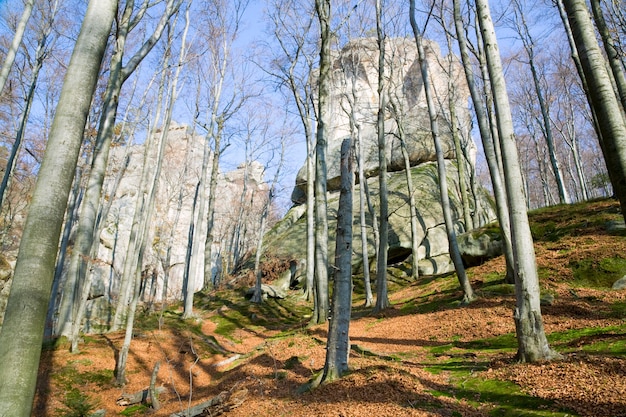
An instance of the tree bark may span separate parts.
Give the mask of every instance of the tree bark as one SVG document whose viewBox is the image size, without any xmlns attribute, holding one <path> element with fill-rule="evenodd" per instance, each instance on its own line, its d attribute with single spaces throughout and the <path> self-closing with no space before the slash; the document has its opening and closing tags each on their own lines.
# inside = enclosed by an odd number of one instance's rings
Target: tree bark
<svg viewBox="0 0 626 417">
<path fill-rule="evenodd" d="M 385 77 L 384 73 L 385 57 L 385 37 L 382 24 L 382 13 L 380 0 L 376 0 L 376 20 L 378 53 L 378 108 L 376 129 L 378 138 L 379 180 L 379 235 L 376 282 L 377 296 L 374 311 L 379 312 L 390 307 L 390 302 L 388 296 L 387 275 L 389 220 L 388 204 L 387 164 L 386 151 L 387 147 L 386 142 L 384 118 L 385 118 Z"/>
<path fill-rule="evenodd" d="M 329 321 L 329 330 L 327 342 L 326 358 L 322 383 L 327 383 L 339 378 L 348 371 L 348 356 L 350 347 L 349 338 L 349 329 L 352 300 L 352 232 L 354 176 L 352 162 L 352 139 L 346 139 L 342 142 L 341 151 L 341 184 L 337 220 L 336 244 L 332 312 Z"/>
<path fill-rule="evenodd" d="M 329 100 L 331 53 L 330 47 L 331 37 L 330 21 L 331 17 L 331 0 L 315 0 L 315 5 L 320 27 L 320 63 L 318 83 L 318 112 L 315 155 L 316 159 L 315 192 L 315 301 L 312 322 L 318 324 L 326 322 L 329 310 L 328 269 L 328 232 L 327 197 L 327 173 L 326 158 L 328 129 L 327 125 L 330 117 L 330 105 Z"/>
<path fill-rule="evenodd" d="M 26 417 L 31 415 L 45 322 L 60 234 L 86 121 L 115 12 L 117 4 L 115 0 L 94 0 L 89 3 L 65 78 L 45 153 L 39 172 L 21 242 L 11 291 L 0 336 L 0 414 L 9 417 Z"/>
<path fill-rule="evenodd" d="M 563 2 L 581 63 L 582 69 L 589 88 L 588 95 L 588 101 L 591 108 L 596 114 L 601 135 L 601 146 L 609 173 L 615 194 L 619 200 L 623 215 L 626 220 L 626 126 L 623 115 L 623 108 L 620 104 L 614 92 L 610 77 L 605 65 L 605 61 L 595 36 L 595 31 L 585 2 L 581 0 L 564 0 Z"/>
<path fill-rule="evenodd" d="M 511 229 L 512 240 L 516 269 L 516 309 L 514 315 L 518 344 L 517 359 L 522 362 L 530 362 L 553 359 L 560 356 L 549 347 L 545 334 L 540 307 L 540 293 L 534 248 L 527 215 L 523 184 L 516 145 L 509 102 L 496 38 L 487 0 L 476 0 L 477 13 L 485 49 L 488 69 L 493 93 L 502 153 Z"/>
</svg>

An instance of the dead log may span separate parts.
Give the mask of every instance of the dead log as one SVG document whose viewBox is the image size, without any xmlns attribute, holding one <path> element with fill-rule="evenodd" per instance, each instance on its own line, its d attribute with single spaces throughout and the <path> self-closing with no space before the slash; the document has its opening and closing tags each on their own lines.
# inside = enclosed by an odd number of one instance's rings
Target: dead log
<svg viewBox="0 0 626 417">
<path fill-rule="evenodd" d="M 245 388 L 243 388 L 238 390 L 224 391 L 209 400 L 192 407 L 185 411 L 171 414 L 170 417 L 192 417 L 208 415 L 209 416 L 217 416 L 232 410 L 240 406 L 246 399 L 249 391 Z"/>
</svg>

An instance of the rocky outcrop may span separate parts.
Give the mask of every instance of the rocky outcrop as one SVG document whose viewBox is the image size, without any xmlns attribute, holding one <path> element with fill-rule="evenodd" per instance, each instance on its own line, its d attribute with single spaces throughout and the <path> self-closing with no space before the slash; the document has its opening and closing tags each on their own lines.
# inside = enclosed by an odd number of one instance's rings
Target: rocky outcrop
<svg viewBox="0 0 626 417">
<path fill-rule="evenodd" d="M 385 120 L 389 190 L 389 263 L 405 260 L 411 253 L 410 211 L 404 159 L 399 138 L 402 131 L 407 145 L 420 227 L 419 272 L 423 275 L 445 274 L 453 271 L 441 206 L 435 153 L 415 42 L 407 37 L 386 40 L 386 71 L 389 87 Z M 332 67 L 331 112 L 329 124 L 327 160 L 329 227 L 329 259 L 332 264 L 338 199 L 340 145 L 343 139 L 352 135 L 359 137 L 363 144 L 365 156 L 362 162 L 373 204 L 378 205 L 378 181 L 379 167 L 376 125 L 378 106 L 378 48 L 374 37 L 351 41 L 334 56 Z M 442 56 L 437 43 L 425 41 L 426 57 L 431 66 L 430 77 L 437 99 L 439 124 L 453 214 L 457 234 L 467 230 L 461 219 L 462 213 L 460 186 L 458 171 L 450 125 L 450 102 L 454 103 L 459 129 L 463 137 L 469 137 L 469 111 L 467 105 L 469 94 L 458 60 Z M 267 255 L 292 258 L 303 270 L 306 257 L 306 166 L 298 174 L 292 196 L 295 205 L 267 236 Z M 474 208 L 474 224 L 482 226 L 496 218 L 490 198 L 484 190 L 479 192 Z M 353 248 L 356 253 L 353 259 L 357 271 L 362 267 L 358 214 L 354 211 Z M 367 214 L 369 259 L 373 259 L 375 243 L 371 230 L 372 214 Z M 465 145 L 471 169 L 475 152 L 474 143 L 470 140 Z M 353 194 L 355 199 L 354 206 L 358 211 L 359 188 L 358 184 Z"/>
<path fill-rule="evenodd" d="M 418 211 L 419 224 L 420 258 L 420 275 L 438 275 L 450 273 L 454 270 L 449 255 L 449 249 L 440 201 L 436 162 L 427 162 L 411 169 L 412 179 L 417 188 L 415 199 Z M 405 171 L 389 173 L 389 221 L 390 225 L 389 240 L 389 263 L 400 262 L 411 255 L 411 240 L 409 202 Z M 306 257 L 306 205 L 299 205 L 292 208 L 286 215 L 266 236 L 266 255 L 292 259 L 298 261 L 299 269 L 298 273 L 302 273 Z M 451 161 L 446 161 L 449 194 L 457 233 L 465 233 L 465 227 L 461 220 L 462 210 L 456 165 Z M 361 247 L 358 219 L 358 210 L 359 186 L 357 183 L 354 193 L 354 207 L 353 246 L 355 253 L 353 257 L 354 266 L 356 273 L 362 268 Z M 334 245 L 339 192 L 330 192 L 328 196 L 329 226 L 329 257 L 331 264 L 334 257 Z M 480 208 L 475 220 L 480 224 L 486 224 L 493 220 L 495 216 L 492 200 L 484 190 L 479 197 Z M 375 253 L 375 243 L 371 231 L 372 217 L 367 214 L 369 258 L 373 260 Z M 369 178 L 368 185 L 376 211 L 378 202 L 378 178 Z"/>
<path fill-rule="evenodd" d="M 160 299 L 166 269 L 168 273 L 168 298 L 179 298 L 182 288 L 182 280 L 188 243 L 189 226 L 192 219 L 193 201 L 202 168 L 203 150 L 206 142 L 203 136 L 193 136 L 187 126 L 173 123 L 168 132 L 165 153 L 154 212 L 149 224 L 148 240 L 142 272 L 147 287 L 144 291 L 149 295 L 153 287 L 156 298 Z M 112 203 L 100 237 L 100 244 L 93 270 L 90 308 L 92 317 L 108 317 L 103 313 L 108 307 L 109 299 L 116 296 L 129 242 L 134 213 L 134 202 L 138 192 L 143 166 L 156 166 L 155 156 L 145 156 L 145 145 L 112 148 L 109 171 L 104 183 L 105 200 Z M 263 180 L 263 168 L 259 163 L 253 162 L 231 171 L 220 173 L 217 184 L 213 258 L 214 270 L 216 274 L 221 265 L 220 252 L 230 244 L 234 224 L 239 216 L 240 201 L 246 182 L 245 215 L 243 219 L 241 242 L 243 252 L 256 244 L 262 200 L 269 189 Z M 203 249 L 197 259 L 198 273 L 191 281 L 196 289 L 201 288 L 203 281 Z M 203 248 L 206 234 L 206 220 L 201 229 L 196 228 L 195 233 Z M 117 175 L 122 175 L 117 188 L 113 190 Z M 256 202 L 250 206 L 252 193 Z M 98 324 L 92 323 L 92 329 L 97 330 Z M 165 259 L 169 250 L 169 262 Z"/>
<path fill-rule="evenodd" d="M 329 128 L 327 159 L 328 191 L 336 191 L 339 185 L 340 147 L 343 139 L 350 136 L 350 116 L 354 112 L 354 121 L 358 127 L 365 154 L 363 164 L 366 177 L 378 176 L 378 142 L 376 128 L 378 105 L 378 49 L 376 38 L 365 38 L 351 41 L 335 56 L 332 64 L 331 109 Z M 399 124 L 403 129 L 411 166 L 416 166 L 436 159 L 415 41 L 409 38 L 394 38 L 386 40 L 386 71 L 389 89 L 385 121 L 388 171 L 404 170 L 404 160 L 401 150 L 399 136 Z M 460 64 L 454 59 L 450 75 L 442 70 L 430 71 L 431 81 L 437 96 L 440 132 L 445 157 L 452 160 L 455 156 L 449 126 L 448 94 L 453 94 L 460 127 L 464 134 L 468 133 L 470 116 L 467 106 L 469 95 Z M 425 40 L 426 57 L 432 68 L 448 68 L 447 57 L 442 56 L 438 44 Z M 305 202 L 306 194 L 306 167 L 302 167 L 298 173 L 292 199 L 297 204 Z M 450 77 L 454 82 L 454 91 L 449 91 L 448 84 Z M 470 154 L 475 154 L 474 144 L 469 141 Z"/>
</svg>

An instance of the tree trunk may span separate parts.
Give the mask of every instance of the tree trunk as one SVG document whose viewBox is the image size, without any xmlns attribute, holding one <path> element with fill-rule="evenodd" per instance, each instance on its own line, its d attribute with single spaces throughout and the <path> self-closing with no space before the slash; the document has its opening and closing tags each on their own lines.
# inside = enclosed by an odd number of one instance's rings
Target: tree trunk
<svg viewBox="0 0 626 417">
<path fill-rule="evenodd" d="M 18 22 L 12 43 L 5 56 L 4 62 L 0 71 L 0 93 L 2 93 L 7 81 L 20 45 L 29 19 L 31 15 L 35 0 L 27 0 L 25 3 L 24 10 L 19 21 Z"/>
<path fill-rule="evenodd" d="M 126 382 L 125 373 L 126 363 L 132 339 L 136 309 L 139 298 L 139 289 L 141 284 L 143 259 L 148 239 L 149 225 L 154 209 L 165 148 L 174 106 L 177 99 L 178 87 L 178 81 L 186 53 L 186 38 L 189 26 L 189 9 L 187 9 L 185 17 L 185 26 L 182 37 L 179 57 L 169 90 L 169 102 L 165 114 L 164 122 L 158 142 L 156 157 L 156 163 L 147 187 L 145 210 L 141 210 L 143 215 L 139 227 L 139 248 L 137 255 L 134 288 L 127 319 L 125 337 L 119 356 L 115 374 L 117 384 L 123 386 Z M 171 51 L 171 37 L 167 42 Z"/>
<path fill-rule="evenodd" d="M 352 235 L 354 174 L 352 164 L 352 139 L 346 139 L 342 142 L 341 151 L 341 185 L 337 218 L 336 244 L 332 312 L 329 321 L 329 329 L 327 342 L 326 357 L 322 382 L 327 383 L 339 378 L 348 371 L 348 356 L 350 347 L 349 338 L 349 329 L 352 300 L 352 266 L 351 262 L 352 250 Z"/>
<path fill-rule="evenodd" d="M 494 99 L 503 160 L 505 181 L 506 186 L 516 269 L 516 309 L 514 314 L 518 344 L 517 359 L 522 362 L 530 362 L 553 359 L 560 356 L 549 347 L 545 333 L 540 308 L 540 291 L 533 242 L 530 230 L 524 197 L 524 192 L 509 103 L 498 47 L 487 0 L 476 0 L 477 13 L 483 40 Z"/>
<path fill-rule="evenodd" d="M 378 56 L 378 105 L 377 122 L 376 127 L 378 139 L 379 177 L 379 234 L 377 268 L 376 282 L 377 294 L 376 303 L 374 311 L 379 312 L 390 307 L 390 302 L 388 298 L 387 275 L 389 221 L 388 204 L 387 165 L 386 152 L 387 149 L 384 122 L 385 112 L 385 80 L 384 76 L 385 54 L 385 36 L 383 32 L 380 0 L 376 0 L 376 17 Z"/>
<path fill-rule="evenodd" d="M 605 65 L 605 61 L 597 41 L 593 25 L 585 2 L 581 0 L 564 0 L 563 3 L 568 16 L 569 22 L 580 59 L 583 72 L 589 88 L 588 99 L 590 106 L 597 116 L 601 137 L 600 142 L 615 194 L 619 200 L 623 215 L 626 219 L 626 127 L 623 115 L 623 110 L 614 92 L 610 77 Z"/>
<path fill-rule="evenodd" d="M 39 172 L 21 242 L 11 291 L 0 336 L 0 409 L 5 416 L 25 417 L 30 416 L 34 397 L 46 314 L 53 277 L 61 229 L 89 110 L 117 4 L 114 0 L 90 1 L 65 78 L 45 153 Z"/>
<path fill-rule="evenodd" d="M 615 83 L 621 104 L 624 112 L 626 112 L 626 77 L 624 71 L 624 64 L 620 55 L 620 51 L 617 50 L 609 29 L 607 26 L 602 9 L 601 4 L 599 0 L 591 0 L 592 11 L 594 20 L 601 36 L 608 61 Z"/>
<path fill-rule="evenodd" d="M 425 54 L 421 37 L 415 17 L 415 0 L 410 0 L 410 21 L 418 51 L 418 56 L 427 104 L 433 140 L 437 158 L 437 162 L 441 202 L 449 245 L 450 256 L 453 262 L 460 285 L 464 293 L 463 303 L 467 304 L 476 298 L 466 274 L 458 246 L 452 215 L 448 193 L 447 176 L 444 157 L 439 136 L 439 130 L 435 105 L 430 90 L 430 82 L 428 74 L 428 64 L 425 58 Z"/>
<path fill-rule="evenodd" d="M 327 202 L 327 173 L 326 158 L 328 129 L 327 125 L 330 117 L 330 77 L 331 51 L 330 47 L 331 39 L 331 0 L 315 0 L 315 6 L 320 26 L 320 63 L 318 83 L 318 112 L 315 155 L 316 159 L 315 192 L 315 301 L 312 322 L 318 324 L 326 322 L 329 311 L 328 269 L 328 225 Z"/>
</svg>

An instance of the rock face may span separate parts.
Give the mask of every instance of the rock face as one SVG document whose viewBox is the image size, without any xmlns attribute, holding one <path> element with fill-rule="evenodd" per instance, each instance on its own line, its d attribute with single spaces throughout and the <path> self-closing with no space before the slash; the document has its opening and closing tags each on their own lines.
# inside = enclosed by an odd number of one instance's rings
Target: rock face
<svg viewBox="0 0 626 417">
<path fill-rule="evenodd" d="M 331 106 L 327 158 L 328 191 L 336 191 L 339 185 L 340 147 L 343 139 L 350 136 L 350 118 L 353 118 L 364 148 L 364 169 L 366 177 L 378 176 L 379 167 L 376 125 L 378 106 L 378 49 L 376 38 L 364 38 L 349 42 L 334 58 L 332 65 Z M 411 167 L 436 159 L 415 41 L 407 38 L 393 38 L 386 41 L 386 71 L 388 90 L 385 123 L 388 171 L 404 170 L 404 160 L 401 150 L 399 137 L 401 125 L 404 133 Z M 430 75 L 432 84 L 437 96 L 440 134 L 445 157 L 454 158 L 454 149 L 449 126 L 449 94 L 456 105 L 456 113 L 462 133 L 468 137 L 470 116 L 467 106 L 469 91 L 465 83 L 462 68 L 456 59 L 450 65 L 447 57 L 441 56 L 438 44 L 425 40 L 426 58 L 430 64 Z M 295 204 L 305 203 L 306 181 L 306 166 L 298 172 L 292 199 Z M 474 142 L 468 141 L 468 151 L 473 157 L 475 150 Z M 454 89 L 450 90 L 447 83 L 454 81 Z M 450 68 L 450 75 L 439 68 Z"/>
<path fill-rule="evenodd" d="M 389 263 L 405 260 L 411 253 L 410 212 L 404 158 L 401 151 L 399 136 L 403 132 L 407 145 L 420 227 L 418 239 L 421 243 L 419 251 L 420 274 L 427 275 L 445 274 L 453 271 L 441 206 L 435 153 L 416 47 L 412 39 L 397 38 L 386 40 L 386 71 L 389 89 L 385 120 L 385 131 L 387 142 L 390 226 L 389 241 Z M 363 164 L 372 201 L 376 207 L 379 201 L 377 176 L 379 172 L 378 145 L 376 126 L 378 99 L 378 49 L 374 37 L 350 41 L 333 59 L 331 96 L 332 112 L 329 131 L 327 159 L 328 173 L 329 247 L 329 262 L 333 263 L 339 177 L 339 150 L 342 140 L 352 134 L 363 142 L 365 156 Z M 439 124 L 453 214 L 457 234 L 467 230 L 462 221 L 462 206 L 458 171 L 450 125 L 450 102 L 454 104 L 460 135 L 469 138 L 469 112 L 467 105 L 469 94 L 458 60 L 442 57 L 437 43 L 427 41 L 425 45 L 433 87 L 435 91 Z M 292 199 L 295 205 L 267 236 L 267 253 L 296 260 L 302 271 L 306 254 L 306 165 L 298 173 Z M 476 203 L 472 203 L 475 226 L 490 222 L 496 217 L 490 198 L 484 190 L 479 190 Z M 359 188 L 358 184 L 355 190 L 353 240 L 355 269 L 362 267 L 358 209 Z M 367 218 L 368 228 L 369 260 L 374 259 L 374 237 L 371 231 L 372 217 L 368 212 Z M 470 160 L 468 168 L 473 169 L 475 146 L 470 139 L 464 145 Z"/>
<path fill-rule="evenodd" d="M 148 242 L 142 268 L 147 299 L 153 290 L 157 301 L 162 297 L 164 271 L 168 272 L 168 289 L 166 297 L 172 299 L 180 296 L 182 289 L 182 280 L 188 243 L 189 226 L 192 219 L 193 201 L 202 168 L 204 137 L 192 136 L 187 126 L 173 123 L 169 128 L 154 213 L 149 223 Z M 116 297 L 126 255 L 134 213 L 134 202 L 137 195 L 144 165 L 156 166 L 155 156 L 144 156 L 145 146 L 141 144 L 112 149 L 109 169 L 104 186 L 106 201 L 110 200 L 112 204 L 100 237 L 100 245 L 93 270 L 92 289 L 90 300 L 90 317 L 107 317 L 102 312 L 108 308 L 109 299 Z M 259 163 L 253 162 L 229 172 L 220 173 L 217 184 L 213 255 L 214 274 L 218 273 L 222 265 L 221 252 L 237 244 L 242 254 L 256 243 L 262 201 L 269 189 L 263 180 L 263 168 Z M 203 282 L 203 260 L 206 223 L 206 212 L 202 227 L 194 231 L 201 245 L 197 262 L 197 273 L 192 279 L 195 289 L 201 289 Z M 241 200 L 246 182 L 244 203 L 246 212 L 243 217 L 239 242 L 232 242 L 233 228 L 240 214 Z M 88 323 L 88 330 L 97 330 L 97 323 Z M 121 174 L 119 185 L 114 189 L 116 177 Z M 253 193 L 256 202 L 250 206 Z M 128 156 L 128 163 L 125 168 L 124 160 Z M 168 247 L 170 251 L 168 263 L 167 256 Z"/>
<path fill-rule="evenodd" d="M 439 275 L 455 271 L 449 256 L 449 249 L 440 201 L 436 163 L 428 162 L 411 168 L 412 179 L 417 188 L 415 199 L 418 211 L 419 226 L 420 256 L 419 266 L 421 275 Z M 389 221 L 390 225 L 389 240 L 389 264 L 405 260 L 411 253 L 411 238 L 409 204 L 409 198 L 406 183 L 406 175 L 404 171 L 389 173 L 388 181 L 389 189 Z M 299 205 L 292 208 L 287 214 L 266 236 L 266 254 L 300 261 L 298 274 L 303 272 L 306 256 L 306 205 Z M 458 173 L 454 162 L 446 160 L 449 192 L 457 233 L 464 233 L 465 227 L 459 218 L 463 216 L 458 183 Z M 356 273 L 362 268 L 359 216 L 359 185 L 355 186 L 354 197 L 353 249 L 355 253 L 353 261 Z M 339 192 L 329 192 L 328 197 L 329 225 L 329 262 L 333 263 L 337 213 Z M 475 219 L 480 225 L 491 222 L 495 216 L 491 200 L 484 190 L 479 197 L 480 208 Z M 375 241 L 371 232 L 372 218 L 368 213 L 367 217 L 368 231 L 368 258 L 373 261 L 375 254 Z M 378 178 L 369 178 L 367 182 L 376 211 L 378 203 Z"/>
</svg>

